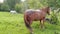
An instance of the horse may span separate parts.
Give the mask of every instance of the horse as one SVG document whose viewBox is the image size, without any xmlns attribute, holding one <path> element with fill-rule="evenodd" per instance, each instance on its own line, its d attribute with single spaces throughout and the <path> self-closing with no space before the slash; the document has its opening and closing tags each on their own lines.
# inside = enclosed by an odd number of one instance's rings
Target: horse
<svg viewBox="0 0 60 34">
<path fill-rule="evenodd" d="M 33 32 L 31 25 L 33 21 L 38 21 L 39 19 L 42 30 L 44 27 L 45 29 L 44 24 L 46 14 L 50 15 L 50 10 L 49 12 L 50 8 L 51 7 L 47 7 L 40 9 L 35 9 L 37 10 L 33 9 L 29 9 L 24 12 L 24 21 L 26 26 L 29 30 L 31 34 L 33 33 L 32 30 Z"/>
</svg>

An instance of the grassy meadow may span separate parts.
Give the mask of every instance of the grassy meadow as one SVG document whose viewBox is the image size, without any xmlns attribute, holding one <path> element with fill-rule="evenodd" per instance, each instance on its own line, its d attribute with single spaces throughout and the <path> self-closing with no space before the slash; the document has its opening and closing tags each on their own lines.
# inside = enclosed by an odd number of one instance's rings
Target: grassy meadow
<svg viewBox="0 0 60 34">
<path fill-rule="evenodd" d="M 26 27 L 24 23 L 23 16 L 23 14 L 12 14 L 8 12 L 0 12 L 0 34 L 29 34 L 29 32 Z M 42 31 L 39 27 L 40 25 L 39 21 L 34 21 L 32 24 L 32 28 L 34 29 L 33 33 L 34 31 L 34 34 L 60 34 L 60 23 L 58 23 L 58 25 L 49 24 L 48 22 L 45 22 L 45 27 L 47 27 L 43 30 Z"/>
</svg>

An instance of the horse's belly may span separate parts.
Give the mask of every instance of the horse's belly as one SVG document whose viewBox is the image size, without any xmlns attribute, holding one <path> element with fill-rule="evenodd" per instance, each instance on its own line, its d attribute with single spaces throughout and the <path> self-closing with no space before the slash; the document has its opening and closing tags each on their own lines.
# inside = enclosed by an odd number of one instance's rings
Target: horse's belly
<svg viewBox="0 0 60 34">
<path fill-rule="evenodd" d="M 41 19 L 34 19 L 34 21 L 39 21 Z"/>
<path fill-rule="evenodd" d="M 33 16 L 33 20 L 36 21 L 40 20 L 40 14 L 34 14 Z"/>
<path fill-rule="evenodd" d="M 40 20 L 40 17 L 36 17 L 35 19 L 34 17 L 34 21 L 36 21 Z"/>
</svg>

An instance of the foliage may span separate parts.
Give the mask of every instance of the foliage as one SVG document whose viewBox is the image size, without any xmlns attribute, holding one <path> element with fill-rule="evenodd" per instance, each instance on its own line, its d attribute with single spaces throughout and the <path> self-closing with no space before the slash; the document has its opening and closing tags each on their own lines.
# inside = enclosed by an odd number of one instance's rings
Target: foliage
<svg viewBox="0 0 60 34">
<path fill-rule="evenodd" d="M 54 10 L 51 15 L 51 23 L 54 24 L 58 24 L 59 22 L 58 18 L 57 13 L 54 13 Z"/>
<path fill-rule="evenodd" d="M 3 11 L 9 11 L 9 7 L 10 6 L 3 4 L 0 5 L 0 10 Z"/>
<path fill-rule="evenodd" d="M 31 10 L 32 8 L 35 9 L 39 9 L 43 6 L 39 0 L 29 0 L 28 2 L 27 0 L 28 6 Z"/>
<path fill-rule="evenodd" d="M 60 1 L 60 0 L 48 0 L 48 2 L 49 6 L 54 7 L 56 8 L 54 9 L 59 8 L 60 8 L 60 3 L 59 5 Z"/>
<path fill-rule="evenodd" d="M 4 1 L 5 5 L 8 5 L 10 9 L 14 9 L 12 10 L 17 9 L 14 7 L 18 4 L 21 5 L 19 4 L 24 4 L 22 5 L 23 7 L 21 9 L 25 10 L 28 9 L 40 9 L 41 7 L 48 6 L 53 7 L 53 9 L 56 9 L 60 7 L 60 0 L 26 0 L 25 2 L 21 2 L 21 0 L 6 0 Z M 19 8 L 19 9 L 20 9 L 20 8 Z"/>
<path fill-rule="evenodd" d="M 22 13 L 22 6 L 23 8 L 22 4 L 16 4 L 15 6 L 15 10 L 20 13 Z"/>
<path fill-rule="evenodd" d="M 16 3 L 20 3 L 20 0 L 5 0 L 5 2 L 9 7 L 10 9 L 14 10 L 15 8 Z"/>
</svg>

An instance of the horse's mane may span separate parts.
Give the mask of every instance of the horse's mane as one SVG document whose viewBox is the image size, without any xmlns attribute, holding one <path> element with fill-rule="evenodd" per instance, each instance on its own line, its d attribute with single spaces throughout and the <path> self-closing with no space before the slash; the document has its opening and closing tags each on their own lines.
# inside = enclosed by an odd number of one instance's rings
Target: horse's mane
<svg viewBox="0 0 60 34">
<path fill-rule="evenodd" d="M 48 10 L 49 10 L 50 7 L 48 6 L 49 7 L 44 7 L 39 10 L 45 10 L 43 11 Z"/>
</svg>

